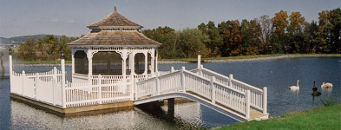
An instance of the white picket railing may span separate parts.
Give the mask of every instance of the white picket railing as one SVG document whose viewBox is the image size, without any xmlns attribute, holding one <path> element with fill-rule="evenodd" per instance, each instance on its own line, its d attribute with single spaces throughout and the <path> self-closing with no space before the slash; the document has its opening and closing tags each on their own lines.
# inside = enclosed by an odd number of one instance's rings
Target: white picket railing
<svg viewBox="0 0 341 130">
<path fill-rule="evenodd" d="M 205 68 L 198 63 L 198 68 L 190 71 L 186 70 L 183 66 L 181 70 L 175 71 L 173 66 L 169 72 L 165 72 L 161 74 L 157 72 L 153 74 L 128 76 L 114 75 L 96 75 L 90 76 L 82 74 L 73 74 L 67 77 L 65 71 L 64 60 L 61 61 L 62 66 L 60 71 L 54 67 L 50 72 L 32 73 L 17 73 L 12 70 L 11 56 L 10 59 L 10 75 L 11 93 L 31 99 L 46 103 L 55 106 L 64 108 L 86 106 L 91 105 L 111 103 L 125 101 L 134 101 L 148 98 L 153 96 L 172 93 L 181 92 L 198 96 L 203 100 L 210 102 L 213 104 L 223 106 L 231 109 L 243 115 L 248 119 L 250 115 L 250 107 L 255 108 L 267 114 L 267 88 L 260 89 L 235 79 L 232 74 L 228 77 Z"/>
<path fill-rule="evenodd" d="M 135 100 L 140 100 L 148 98 L 153 96 L 177 92 L 185 92 L 189 94 L 197 95 L 203 98 L 202 100 L 208 100 L 214 104 L 218 103 L 233 110 L 245 115 L 244 116 L 248 119 L 250 114 L 249 113 L 250 102 L 249 101 L 249 91 L 243 92 L 218 82 L 215 80 L 214 76 L 210 76 L 211 80 L 207 78 L 186 70 L 184 68 L 181 70 L 175 71 L 169 74 L 164 75 L 152 78 L 147 80 L 141 81 L 136 83 L 136 93 Z"/>
<path fill-rule="evenodd" d="M 55 68 L 48 72 L 32 73 L 25 73 L 25 71 L 22 71 L 22 73 L 18 73 L 14 71 L 12 71 L 11 78 L 11 93 L 12 93 L 31 99 L 43 102 L 49 104 L 57 106 L 62 106 L 62 92 L 61 94 L 62 89 L 61 85 L 62 77 L 62 72 L 54 67 Z"/>
<path fill-rule="evenodd" d="M 229 77 L 223 75 L 213 71 L 205 68 L 202 65 L 200 68 L 192 70 L 191 71 L 200 75 L 207 78 L 213 76 L 217 79 L 215 80 L 220 83 L 228 86 L 242 92 L 247 92 L 245 91 L 250 90 L 250 103 L 251 107 L 255 108 L 259 110 L 263 111 L 263 113 L 267 113 L 267 88 L 265 87 L 262 89 L 257 88 L 241 81 L 234 79 L 232 74 L 229 75 Z"/>
</svg>

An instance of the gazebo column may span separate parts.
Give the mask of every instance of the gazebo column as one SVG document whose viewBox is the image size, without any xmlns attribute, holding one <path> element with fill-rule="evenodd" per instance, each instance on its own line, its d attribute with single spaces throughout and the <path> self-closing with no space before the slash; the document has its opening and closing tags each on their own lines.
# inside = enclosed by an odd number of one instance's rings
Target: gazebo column
<svg viewBox="0 0 341 130">
<path fill-rule="evenodd" d="M 121 56 L 122 60 L 122 74 L 123 78 L 126 78 L 126 63 L 127 55 L 127 51 L 128 50 L 124 49 L 123 48 Z"/>
<path fill-rule="evenodd" d="M 145 69 L 143 70 L 145 70 L 143 74 L 146 75 L 148 71 L 148 62 L 147 64 L 148 60 L 148 53 L 146 52 L 144 52 L 145 60 L 145 67 L 144 65 Z"/>
<path fill-rule="evenodd" d="M 72 49 L 72 75 L 75 74 L 75 60 L 74 55 L 76 50 Z"/>
<path fill-rule="evenodd" d="M 155 72 L 158 72 L 158 49 L 156 49 L 155 52 L 156 53 L 155 56 Z"/>
<path fill-rule="evenodd" d="M 134 60 L 134 57 L 135 53 L 131 53 L 129 56 L 129 68 L 131 72 L 130 74 L 133 75 L 135 75 Z"/>
<path fill-rule="evenodd" d="M 154 70 L 155 72 L 154 65 L 154 58 L 155 60 L 154 48 L 153 48 L 150 55 L 151 55 L 151 65 L 150 72 L 151 70 L 151 75 L 154 75 Z"/>
<path fill-rule="evenodd" d="M 88 79 L 91 84 L 92 69 L 92 65 L 93 51 L 89 49 L 90 50 L 87 50 L 88 65 Z"/>
<path fill-rule="evenodd" d="M 122 79 L 123 85 L 120 90 L 121 92 L 126 93 L 126 91 L 125 91 L 127 87 L 127 83 L 125 82 L 127 82 L 126 75 L 126 64 L 127 54 L 127 50 L 124 48 L 121 53 L 122 63 L 122 77 L 123 77 Z"/>
</svg>

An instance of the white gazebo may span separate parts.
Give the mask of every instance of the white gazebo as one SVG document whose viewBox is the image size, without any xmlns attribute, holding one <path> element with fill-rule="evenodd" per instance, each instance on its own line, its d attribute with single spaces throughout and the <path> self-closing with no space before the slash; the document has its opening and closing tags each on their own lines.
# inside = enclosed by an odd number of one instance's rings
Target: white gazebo
<svg viewBox="0 0 341 130">
<path fill-rule="evenodd" d="M 114 79 L 121 81 L 126 81 L 131 76 L 139 80 L 154 76 L 158 70 L 157 64 L 158 54 L 157 48 L 162 44 L 148 38 L 140 32 L 140 29 L 144 27 L 129 20 L 120 14 L 115 7 L 114 12 L 103 19 L 87 27 L 92 30 L 87 34 L 79 39 L 68 44 L 72 49 L 72 82 L 83 82 L 87 80 L 91 82 L 91 79 L 100 75 L 104 78 Z"/>
</svg>

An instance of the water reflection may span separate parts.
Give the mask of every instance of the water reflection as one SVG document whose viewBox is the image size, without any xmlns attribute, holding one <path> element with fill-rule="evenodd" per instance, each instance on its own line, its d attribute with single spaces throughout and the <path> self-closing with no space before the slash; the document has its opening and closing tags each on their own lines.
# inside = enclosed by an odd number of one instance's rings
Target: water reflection
<svg viewBox="0 0 341 130">
<path fill-rule="evenodd" d="M 168 117 L 171 116 L 167 114 L 168 108 L 166 105 L 161 105 L 157 107 L 151 106 L 147 106 L 135 108 L 135 110 L 110 113 L 89 116 L 85 116 L 67 117 L 63 118 L 32 107 L 22 103 L 11 100 L 11 129 L 106 129 L 110 128 L 119 129 L 203 129 L 205 126 L 201 114 L 200 104 L 194 102 L 179 104 L 175 104 L 174 117 Z"/>
</svg>

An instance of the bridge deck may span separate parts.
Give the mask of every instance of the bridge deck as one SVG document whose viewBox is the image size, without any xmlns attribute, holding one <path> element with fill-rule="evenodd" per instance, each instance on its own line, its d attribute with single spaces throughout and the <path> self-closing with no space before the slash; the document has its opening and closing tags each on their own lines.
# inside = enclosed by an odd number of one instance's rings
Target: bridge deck
<svg viewBox="0 0 341 130">
<path fill-rule="evenodd" d="M 262 113 L 262 112 L 252 108 L 251 106 L 250 109 L 250 120 L 258 120 L 264 118 L 262 117 L 267 117 L 267 114 Z M 186 92 L 197 96 L 201 98 L 207 100 L 205 101 L 210 101 L 210 100 L 193 92 L 188 91 Z M 218 105 L 224 108 L 239 114 L 241 115 L 243 115 L 239 113 L 232 109 L 219 104 L 220 103 L 217 103 Z"/>
<path fill-rule="evenodd" d="M 252 120 L 259 120 L 266 119 L 268 118 L 268 114 L 265 114 L 260 111 L 255 109 L 251 107 L 250 108 L 250 118 L 248 119 L 249 121 Z M 195 93 L 190 91 L 186 91 L 186 93 L 193 95 L 195 95 L 195 96 L 200 98 L 201 100 L 205 100 L 207 102 L 211 102 L 211 100 L 199 95 Z M 243 116 L 244 115 L 228 107 L 226 107 L 218 103 L 215 104 L 217 105 L 235 113 L 236 114 Z M 151 95 L 147 95 L 149 96 L 145 96 L 138 99 L 139 100 L 148 99 L 146 98 L 150 98 L 153 96 Z"/>
</svg>

